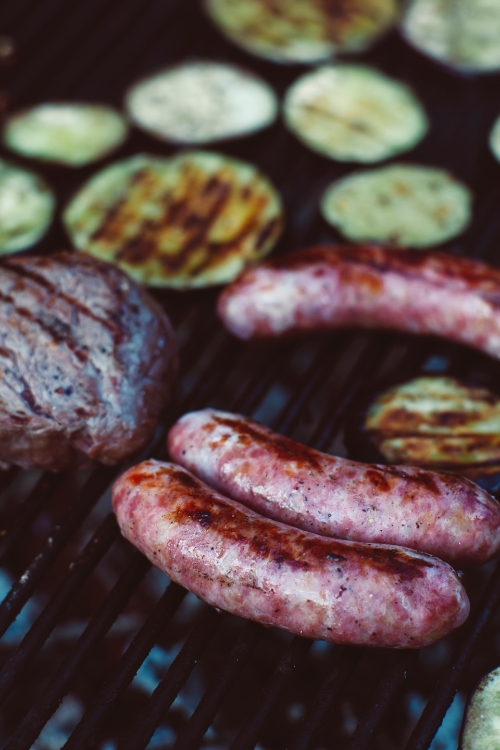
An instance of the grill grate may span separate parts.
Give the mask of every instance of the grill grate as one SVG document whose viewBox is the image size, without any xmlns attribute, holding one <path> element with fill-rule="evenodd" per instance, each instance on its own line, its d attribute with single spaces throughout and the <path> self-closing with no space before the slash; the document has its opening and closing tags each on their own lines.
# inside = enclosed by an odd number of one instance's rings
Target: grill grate
<svg viewBox="0 0 500 750">
<path fill-rule="evenodd" d="M 500 642 L 493 629 L 499 625 L 500 567 L 489 565 L 464 577 L 474 607 L 469 622 L 455 634 L 418 654 L 344 648 L 294 638 L 216 612 L 161 576 L 121 539 L 113 517 L 109 516 L 109 485 L 120 469 L 54 476 L 12 470 L 0 477 L 0 556 L 5 600 L 0 604 L 0 740 L 6 750 L 67 748 L 73 750 L 136 750 L 149 747 L 250 749 L 257 745 L 270 750 L 322 748 L 420 750 L 428 748 L 457 690 L 466 695 L 480 675 L 499 662 Z M 176 394 L 146 455 L 164 458 L 167 426 L 186 410 L 210 406 L 246 413 L 319 449 L 371 459 L 357 424 L 365 403 L 380 388 L 431 370 L 473 377 L 495 390 L 500 364 L 451 344 L 393 334 L 350 331 L 293 343 L 243 345 L 226 335 L 214 316 L 214 291 L 156 294 L 173 319 L 181 347 L 182 370 Z M 0 6 L 0 30 L 16 41 L 16 63 L 3 70 L 10 109 L 49 98 L 102 99 L 118 105 L 128 84 L 145 73 L 188 56 L 206 56 L 233 60 L 265 76 L 280 94 L 299 72 L 254 59 L 225 42 L 209 25 L 195 3 L 176 0 L 109 0 L 70 4 L 55 0 L 21 0 Z M 498 263 L 500 182 L 498 166 L 487 151 L 487 133 L 500 108 L 498 75 L 472 80 L 456 78 L 417 55 L 394 34 L 363 58 L 416 87 L 432 118 L 432 132 L 407 159 L 444 166 L 468 183 L 475 193 L 475 218 L 470 230 L 449 249 Z M 340 238 L 320 220 L 316 203 L 326 183 L 350 170 L 307 152 L 278 124 L 263 133 L 222 146 L 223 151 L 258 164 L 278 185 L 287 206 L 288 226 L 278 251 Z M 53 166 L 42 169 L 63 202 L 93 169 L 68 172 Z M 118 156 L 145 150 L 168 154 L 171 149 L 135 132 Z M 58 223 L 40 247 L 46 251 L 68 244 Z M 65 696 L 77 700 L 79 711 L 64 719 Z"/>
</svg>

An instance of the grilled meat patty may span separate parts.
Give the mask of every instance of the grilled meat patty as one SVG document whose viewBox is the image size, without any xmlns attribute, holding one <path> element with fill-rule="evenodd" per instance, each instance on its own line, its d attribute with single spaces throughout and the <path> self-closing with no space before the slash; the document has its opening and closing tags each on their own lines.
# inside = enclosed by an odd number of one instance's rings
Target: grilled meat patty
<svg viewBox="0 0 500 750">
<path fill-rule="evenodd" d="M 0 459 L 3 464 L 59 470 L 88 458 L 112 465 L 141 449 L 152 437 L 160 411 L 168 399 L 177 366 L 177 345 L 169 319 L 152 298 L 116 268 L 83 254 L 61 253 L 47 257 L 15 257 L 0 262 Z"/>
</svg>

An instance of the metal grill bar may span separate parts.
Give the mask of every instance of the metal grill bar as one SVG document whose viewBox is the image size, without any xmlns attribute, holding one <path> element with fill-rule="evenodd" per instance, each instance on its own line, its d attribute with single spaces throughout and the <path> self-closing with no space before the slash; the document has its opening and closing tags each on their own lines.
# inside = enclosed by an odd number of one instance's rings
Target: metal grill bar
<svg viewBox="0 0 500 750">
<path fill-rule="evenodd" d="M 339 651 L 337 660 L 314 700 L 312 708 L 304 720 L 303 725 L 296 740 L 292 745 L 292 750 L 308 750 L 312 747 L 314 742 L 326 728 L 330 721 L 335 710 L 335 705 L 338 698 L 351 676 L 363 652 L 359 649 L 343 647 Z"/>
<path fill-rule="evenodd" d="M 92 476 L 60 524 L 55 529 L 31 564 L 13 585 L 10 591 L 0 605 L 0 636 L 4 634 L 6 630 L 34 591 L 39 582 L 68 540 L 71 535 L 80 525 L 108 485 L 114 473 L 108 469 L 99 468 Z"/>
<path fill-rule="evenodd" d="M 261 630 L 254 622 L 248 622 L 234 645 L 226 663 L 214 682 L 208 689 L 187 724 L 184 730 L 179 736 L 172 750 L 196 750 L 213 720 L 231 686 L 237 679 L 257 642 Z"/>
<path fill-rule="evenodd" d="M 153 693 L 144 709 L 136 719 L 127 739 L 120 746 L 120 750 L 144 750 L 158 725 L 187 680 L 191 672 L 219 626 L 222 618 L 216 610 L 208 608 L 203 614 L 165 676 Z"/>
<path fill-rule="evenodd" d="M 249 719 L 242 726 L 232 743 L 230 750 L 252 750 L 257 742 L 261 731 L 267 719 L 287 687 L 298 664 L 304 659 L 313 642 L 299 637 L 295 637 L 287 649 L 262 693 L 257 705 Z"/>
<path fill-rule="evenodd" d="M 0 673 L 0 705 L 7 698 L 15 680 L 19 677 L 26 664 L 38 651 L 46 640 L 57 623 L 58 619 L 68 607 L 91 572 L 108 549 L 118 536 L 119 532 L 114 516 L 110 515 L 87 545 L 81 554 L 73 564 L 67 577 L 44 609 L 42 613 L 26 635 L 16 651 L 5 664 Z"/>
<path fill-rule="evenodd" d="M 496 568 L 485 593 L 481 599 L 472 618 L 464 627 L 464 636 L 448 667 L 444 670 L 433 691 L 419 721 L 408 742 L 405 750 L 426 750 L 441 724 L 445 714 L 455 695 L 461 675 L 465 667 L 470 660 L 479 640 L 500 602 L 500 563 Z"/>
<path fill-rule="evenodd" d="M 144 576 L 151 566 L 148 560 L 138 552 L 134 551 L 132 561 L 110 593 L 98 613 L 91 621 L 79 639 L 73 653 L 64 661 L 51 679 L 42 697 L 34 704 L 7 743 L 5 750 L 28 750 L 68 690 L 72 679 L 81 667 L 93 648 L 106 633 L 116 618 L 121 609 L 125 606 Z"/>
<path fill-rule="evenodd" d="M 146 657 L 161 632 L 166 626 L 181 604 L 188 591 L 171 582 L 165 592 L 133 640 L 114 671 L 94 699 L 64 747 L 67 750 L 86 750 L 93 745 L 97 738 L 97 733 L 107 716 L 113 707 L 113 703 L 123 692 L 130 683 L 139 667 Z"/>
</svg>

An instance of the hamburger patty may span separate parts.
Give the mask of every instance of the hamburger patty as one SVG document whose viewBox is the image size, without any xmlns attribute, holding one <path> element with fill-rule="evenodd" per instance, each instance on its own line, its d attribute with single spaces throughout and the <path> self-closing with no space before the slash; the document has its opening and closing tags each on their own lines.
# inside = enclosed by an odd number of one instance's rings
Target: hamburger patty
<svg viewBox="0 0 500 750">
<path fill-rule="evenodd" d="M 161 410 L 168 400 L 177 367 L 177 348 L 174 333 L 168 317 L 150 296 L 116 268 L 86 255 L 62 252 L 48 257 L 18 257 L 5 259 L 0 264 L 0 460 L 5 467 L 11 464 L 55 470 L 84 462 L 86 457 L 111 465 L 140 450 L 152 437 Z"/>
</svg>

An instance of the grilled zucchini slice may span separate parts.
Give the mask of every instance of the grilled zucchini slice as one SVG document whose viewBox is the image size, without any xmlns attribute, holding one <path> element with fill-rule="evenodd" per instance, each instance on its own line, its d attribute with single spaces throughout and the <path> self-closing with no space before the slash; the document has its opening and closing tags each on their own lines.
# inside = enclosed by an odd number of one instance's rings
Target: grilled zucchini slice
<svg viewBox="0 0 500 750">
<path fill-rule="evenodd" d="M 216 26 L 232 41 L 250 53 L 266 58 L 278 63 L 312 63 L 327 60 L 335 53 L 346 52 L 358 52 L 369 48 L 377 38 L 397 22 L 399 11 L 397 0 L 236 0 L 205 0 L 205 9 Z"/>
<path fill-rule="evenodd" d="M 146 155 L 138 155 L 107 167 L 89 180 L 70 202 L 64 212 L 63 220 L 75 247 L 108 262 L 116 264 L 137 281 L 148 285 L 183 289 L 224 283 L 234 279 L 245 266 L 269 253 L 280 235 L 283 223 L 283 212 L 280 197 L 267 178 L 252 165 L 212 152 L 188 151 L 169 158 Z"/>
<path fill-rule="evenodd" d="M 374 68 L 356 65 L 325 65 L 300 77 L 288 90 L 284 103 L 284 116 L 286 125 L 306 146 L 323 155 L 339 161 L 351 161 L 367 163 L 376 162 L 413 148 L 424 136 L 428 128 L 428 121 L 424 109 L 410 89 L 404 84 L 386 76 Z"/>
<path fill-rule="evenodd" d="M 500 750 L 500 666 L 481 679 L 472 695 L 466 707 L 459 746 L 461 750 Z"/>
<path fill-rule="evenodd" d="M 272 88 L 260 78 L 233 65 L 209 61 L 187 63 L 162 71 L 135 84 L 126 95 L 125 105 L 130 118 L 138 127 L 164 140 L 180 144 L 203 144 L 250 134 L 269 126 L 276 118 L 278 110 L 277 98 Z"/>
<path fill-rule="evenodd" d="M 405 247 L 426 247 L 443 242 L 461 233 L 471 219 L 471 194 L 467 187 L 456 180 L 447 172 L 439 169 L 407 164 L 395 164 L 385 167 L 351 175 L 332 184 L 326 191 L 322 199 L 321 208 L 324 218 L 350 239 L 357 241 L 379 241 Z"/>
<path fill-rule="evenodd" d="M 456 70 L 463 72 L 486 72 L 500 69 L 500 5 L 497 0 L 412 0 L 402 22 L 402 32 L 407 41 L 420 51 Z"/>
<path fill-rule="evenodd" d="M 18 167 L 4 160 L 0 160 L 0 255 L 8 254 L 28 248 L 37 243 L 46 232 L 52 220 L 56 203 L 54 195 L 44 180 L 36 174 L 23 168 Z"/>
<path fill-rule="evenodd" d="M 410 464 L 430 468 L 447 469 L 471 476 L 487 475 L 500 471 L 500 398 L 484 388 L 468 386 L 451 377 L 424 376 L 387 391 L 374 402 L 367 413 L 365 425 L 371 438 L 388 462 Z"/>
<path fill-rule="evenodd" d="M 26 157 L 73 167 L 79 167 L 100 159 L 117 149 L 126 140 L 128 133 L 128 126 L 124 118 L 109 106 L 84 103 L 44 103 L 13 115 L 8 118 L 3 131 L 3 141 L 6 147 Z"/>
<path fill-rule="evenodd" d="M 495 122 L 489 136 L 489 142 L 490 148 L 493 154 L 498 161 L 500 161 L 500 116 Z"/>
</svg>

